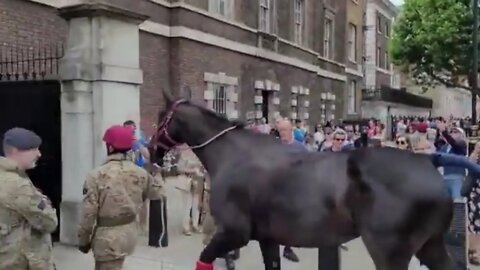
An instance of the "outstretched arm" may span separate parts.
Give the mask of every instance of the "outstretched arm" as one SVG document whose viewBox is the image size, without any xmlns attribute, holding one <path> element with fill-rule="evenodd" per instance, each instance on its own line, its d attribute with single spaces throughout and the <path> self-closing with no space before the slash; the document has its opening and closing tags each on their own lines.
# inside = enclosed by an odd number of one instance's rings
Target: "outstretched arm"
<svg viewBox="0 0 480 270">
<path fill-rule="evenodd" d="M 429 155 L 432 157 L 432 163 L 437 167 L 454 166 L 458 167 L 462 167 L 469 170 L 471 173 L 476 174 L 480 174 L 480 165 L 477 164 L 471 161 L 470 160 L 470 159 L 465 156 L 458 155 L 445 153 L 434 153 Z"/>
</svg>

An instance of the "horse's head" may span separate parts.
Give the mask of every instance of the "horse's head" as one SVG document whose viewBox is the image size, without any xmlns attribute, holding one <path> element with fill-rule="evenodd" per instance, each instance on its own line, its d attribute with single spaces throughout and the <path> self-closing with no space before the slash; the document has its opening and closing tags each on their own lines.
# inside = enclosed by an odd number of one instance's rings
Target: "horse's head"
<svg viewBox="0 0 480 270">
<path fill-rule="evenodd" d="M 152 138 L 150 148 L 152 159 L 151 161 L 161 165 L 163 158 L 168 151 L 182 144 L 186 144 L 193 148 L 199 148 L 204 146 L 214 140 L 215 136 L 227 130 L 243 126 L 236 122 L 232 122 L 201 105 L 196 105 L 189 100 L 184 98 L 176 99 L 167 92 L 163 91 L 164 99 L 166 103 L 165 109 L 159 113 L 159 121 L 156 132 Z"/>
</svg>

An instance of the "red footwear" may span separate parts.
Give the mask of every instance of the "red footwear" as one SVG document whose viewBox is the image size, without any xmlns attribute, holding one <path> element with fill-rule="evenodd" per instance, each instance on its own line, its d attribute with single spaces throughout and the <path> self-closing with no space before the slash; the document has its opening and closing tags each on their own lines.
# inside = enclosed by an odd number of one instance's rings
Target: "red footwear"
<svg viewBox="0 0 480 270">
<path fill-rule="evenodd" d="M 201 262 L 202 261 L 197 261 L 196 265 L 196 269 L 194 270 L 214 270 L 213 264 L 209 264 Z"/>
</svg>

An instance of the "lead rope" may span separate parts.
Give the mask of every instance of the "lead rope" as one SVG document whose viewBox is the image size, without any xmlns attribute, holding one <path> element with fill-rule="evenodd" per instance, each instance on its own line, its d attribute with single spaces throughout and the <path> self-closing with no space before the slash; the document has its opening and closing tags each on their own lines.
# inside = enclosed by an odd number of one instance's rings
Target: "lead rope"
<svg viewBox="0 0 480 270">
<path fill-rule="evenodd" d="M 238 126 L 234 126 L 227 128 L 220 132 L 219 133 L 208 140 L 201 144 L 200 145 L 190 146 L 187 148 L 181 149 L 180 147 L 180 150 L 194 149 L 198 149 L 204 147 L 212 142 L 218 138 L 222 136 L 232 130 L 236 129 L 237 127 Z"/>
</svg>

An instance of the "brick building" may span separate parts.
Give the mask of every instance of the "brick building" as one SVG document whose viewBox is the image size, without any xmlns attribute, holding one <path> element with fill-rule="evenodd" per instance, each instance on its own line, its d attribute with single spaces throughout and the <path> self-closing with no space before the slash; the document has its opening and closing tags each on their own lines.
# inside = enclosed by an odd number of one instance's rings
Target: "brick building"
<svg viewBox="0 0 480 270">
<path fill-rule="evenodd" d="M 390 63 L 388 46 L 395 18 L 398 14 L 399 10 L 395 5 L 388 0 L 367 0 L 365 16 L 365 65 L 364 69 L 365 79 L 365 88 L 362 92 L 362 116 L 366 118 L 372 117 L 380 120 L 390 126 L 389 120 L 392 115 L 405 115 L 428 116 L 432 108 L 432 100 L 407 92 L 402 83 L 402 74 Z"/>
<path fill-rule="evenodd" d="M 277 115 L 304 120 L 310 125 L 334 118 L 359 117 L 360 91 L 363 85 L 361 68 L 363 44 L 362 29 L 363 0 L 333 0 L 323 1 L 301 0 L 284 1 L 276 0 L 100 0 L 92 2 L 103 4 L 77 5 L 89 1 L 77 0 L 0 0 L 0 94 L 0 99 L 17 100 L 1 114 L 19 115 L 10 119 L 4 118 L 0 121 L 0 132 L 17 124 L 37 131 L 46 142 L 43 151 L 46 162 L 36 170 L 40 174 L 36 183 L 43 187 L 60 210 L 61 224 L 60 238 L 67 243 L 75 243 L 74 225 L 77 219 L 83 181 L 87 171 L 102 162 L 105 152 L 101 137 L 106 126 L 128 119 L 137 120 L 148 134 L 163 104 L 161 89 L 169 89 L 176 94 L 190 97 L 231 118 L 249 119 L 265 117 L 270 120 Z M 22 114 L 15 112 L 23 105 Z"/>
</svg>

